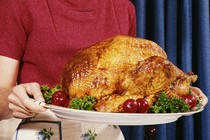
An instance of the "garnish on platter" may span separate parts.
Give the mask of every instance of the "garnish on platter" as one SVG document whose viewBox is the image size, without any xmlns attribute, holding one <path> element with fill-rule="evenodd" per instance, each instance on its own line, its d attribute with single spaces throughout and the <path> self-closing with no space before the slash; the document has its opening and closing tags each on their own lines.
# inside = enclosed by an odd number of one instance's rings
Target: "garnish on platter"
<svg viewBox="0 0 210 140">
<path fill-rule="evenodd" d="M 75 109 L 83 110 L 87 110 L 94 111 L 94 106 L 95 98 L 91 96 L 87 96 L 82 99 L 83 98 L 70 98 L 69 94 L 61 90 L 61 89 L 59 85 L 53 86 L 55 87 L 50 87 L 47 85 L 42 85 L 41 88 L 41 90 L 43 94 L 44 100 L 45 98 L 45 103 L 54 105 L 64 107 Z"/>
<path fill-rule="evenodd" d="M 148 102 L 144 98 L 132 99 L 127 99 L 124 103 L 123 101 L 122 108 L 124 113 L 173 113 L 186 112 L 192 110 L 198 110 L 202 106 L 199 99 L 196 99 L 196 97 L 190 93 L 187 94 L 178 98 L 176 97 L 169 98 L 164 91 L 158 97 L 156 101 L 152 104 L 154 105 L 149 106 Z M 74 109 L 83 110 L 96 111 L 94 107 L 94 105 L 96 102 L 95 98 L 92 96 L 86 96 L 83 98 L 70 98 L 68 94 L 68 93 L 65 92 L 61 90 L 59 85 L 53 86 L 55 87 L 50 87 L 46 85 L 42 85 L 41 88 L 46 103 L 58 106 Z"/>
<path fill-rule="evenodd" d="M 170 113 L 185 112 L 198 109 L 202 105 L 199 95 L 194 97 L 194 90 L 192 90 L 191 84 L 197 80 L 198 76 L 191 72 L 184 72 L 167 59 L 166 52 L 154 42 L 144 39 L 126 36 L 119 36 L 114 37 L 98 43 L 76 53 L 74 57 L 69 60 L 65 65 L 61 74 L 61 81 L 59 85 L 51 88 L 47 87 L 42 87 L 42 90 L 47 103 L 81 110 L 88 110 L 100 112 L 125 113 Z"/>
</svg>

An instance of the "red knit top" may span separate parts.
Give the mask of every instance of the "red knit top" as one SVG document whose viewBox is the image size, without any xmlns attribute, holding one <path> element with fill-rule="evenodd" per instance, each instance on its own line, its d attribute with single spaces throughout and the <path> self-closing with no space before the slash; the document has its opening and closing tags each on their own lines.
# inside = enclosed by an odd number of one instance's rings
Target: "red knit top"
<svg viewBox="0 0 210 140">
<path fill-rule="evenodd" d="M 136 34 L 136 25 L 135 10 L 133 4 L 128 0 L 2 0 L 0 3 L 0 54 L 20 61 L 20 68 L 18 78 L 18 83 L 33 82 L 38 82 L 41 84 L 55 84 L 59 83 L 60 75 L 62 69 L 67 60 L 74 55 L 77 51 L 103 40 L 119 34 L 135 36 Z"/>
</svg>

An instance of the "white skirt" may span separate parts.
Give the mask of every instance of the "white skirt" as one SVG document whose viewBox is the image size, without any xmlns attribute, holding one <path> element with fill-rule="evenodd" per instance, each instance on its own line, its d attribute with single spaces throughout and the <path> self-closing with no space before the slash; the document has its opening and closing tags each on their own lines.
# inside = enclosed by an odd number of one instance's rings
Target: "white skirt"
<svg viewBox="0 0 210 140">
<path fill-rule="evenodd" d="M 14 135 L 13 136 L 13 140 L 124 140 L 123 134 L 118 126 L 108 125 L 89 123 L 72 122 L 68 120 L 60 119 L 59 119 L 49 110 L 48 110 L 44 113 L 42 113 L 37 115 L 33 118 L 23 120 L 19 125 Z"/>
</svg>

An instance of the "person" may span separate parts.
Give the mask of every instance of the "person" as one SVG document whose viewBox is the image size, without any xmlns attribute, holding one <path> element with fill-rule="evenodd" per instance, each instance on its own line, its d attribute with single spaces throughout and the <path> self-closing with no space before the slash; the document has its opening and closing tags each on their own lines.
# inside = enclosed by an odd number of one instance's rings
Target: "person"
<svg viewBox="0 0 210 140">
<path fill-rule="evenodd" d="M 36 104 L 31 100 L 31 96 L 35 100 L 44 101 L 40 88 L 41 85 L 47 85 L 52 86 L 60 82 L 60 74 L 65 63 L 71 57 L 78 51 L 98 42 L 119 34 L 132 36 L 136 36 L 136 18 L 134 5 L 128 0 L 54 0 L 50 1 L 46 0 L 36 0 L 32 1 L 24 0 L 0 0 L 0 92 L 1 96 L 0 101 L 0 120 L 12 118 L 19 118 L 23 119 L 15 133 L 13 139 L 19 139 L 23 140 L 28 138 L 33 139 L 41 138 L 62 139 L 89 139 L 92 137 L 99 139 L 112 139 L 116 140 L 120 139 L 124 139 L 120 130 L 115 127 L 100 124 L 72 122 L 68 120 L 58 119 L 51 111 Z"/>
</svg>

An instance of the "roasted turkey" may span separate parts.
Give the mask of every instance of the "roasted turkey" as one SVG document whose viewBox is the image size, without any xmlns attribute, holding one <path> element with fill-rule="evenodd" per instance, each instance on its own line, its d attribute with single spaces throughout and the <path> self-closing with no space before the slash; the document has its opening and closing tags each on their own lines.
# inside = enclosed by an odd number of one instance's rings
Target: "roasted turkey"
<svg viewBox="0 0 210 140">
<path fill-rule="evenodd" d="M 188 93 L 190 88 L 190 83 L 197 81 L 197 75 L 195 75 L 191 72 L 185 73 L 169 61 L 165 52 L 162 48 L 152 41 L 140 38 L 119 35 L 91 46 L 79 52 L 67 62 L 63 69 L 61 80 L 61 89 L 68 93 L 72 98 L 77 97 L 82 98 L 85 96 L 94 96 L 97 101 L 95 104 L 95 110 L 103 112 L 123 112 L 122 105 L 125 100 L 130 99 L 144 98 L 148 101 L 149 105 L 153 104 L 160 93 L 164 91 L 171 97 L 177 96 Z"/>
</svg>

